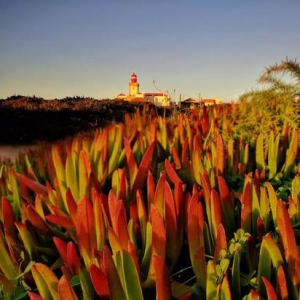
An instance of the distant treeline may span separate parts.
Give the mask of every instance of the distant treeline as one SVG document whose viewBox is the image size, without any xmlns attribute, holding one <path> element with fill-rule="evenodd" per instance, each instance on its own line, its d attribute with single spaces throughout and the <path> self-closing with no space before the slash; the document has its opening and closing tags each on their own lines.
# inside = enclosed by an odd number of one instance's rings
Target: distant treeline
<svg viewBox="0 0 300 300">
<path fill-rule="evenodd" d="M 16 109 L 37 110 L 42 110 L 46 111 L 50 110 L 53 111 L 70 110 L 74 111 L 87 110 L 98 110 L 104 103 L 108 103 L 112 100 L 106 99 L 99 100 L 89 97 L 77 96 L 71 97 L 67 97 L 60 99 L 46 100 L 40 97 L 30 96 L 17 95 L 13 95 L 5 99 L 0 99 L 0 108 L 4 108 L 4 107 Z"/>
</svg>

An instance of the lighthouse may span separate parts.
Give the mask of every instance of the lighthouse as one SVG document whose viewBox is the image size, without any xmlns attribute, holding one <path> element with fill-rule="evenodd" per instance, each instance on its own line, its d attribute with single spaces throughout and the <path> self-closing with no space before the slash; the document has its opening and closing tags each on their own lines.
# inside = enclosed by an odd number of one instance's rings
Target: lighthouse
<svg viewBox="0 0 300 300">
<path fill-rule="evenodd" d="M 135 95 L 139 94 L 139 83 L 137 81 L 137 75 L 133 72 L 131 76 L 131 77 L 129 85 L 129 96 L 137 96 Z"/>
</svg>

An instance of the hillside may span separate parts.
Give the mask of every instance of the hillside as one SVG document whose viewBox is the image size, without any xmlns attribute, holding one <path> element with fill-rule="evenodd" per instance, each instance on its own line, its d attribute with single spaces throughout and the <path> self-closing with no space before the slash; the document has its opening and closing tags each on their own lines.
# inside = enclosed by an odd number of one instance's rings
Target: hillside
<svg viewBox="0 0 300 300">
<path fill-rule="evenodd" d="M 72 97 L 68 97 L 63 99 L 45 100 L 41 98 L 20 96 L 13 96 L 4 100 L 0 100 L 0 144 L 30 144 L 39 141 L 45 141 L 50 142 L 70 136 L 82 132 L 88 131 L 105 126 L 112 122 L 122 122 L 125 113 L 134 113 L 137 107 L 143 107 L 142 103 L 130 103 L 125 101 L 103 100 L 98 100 L 90 98 Z"/>
</svg>

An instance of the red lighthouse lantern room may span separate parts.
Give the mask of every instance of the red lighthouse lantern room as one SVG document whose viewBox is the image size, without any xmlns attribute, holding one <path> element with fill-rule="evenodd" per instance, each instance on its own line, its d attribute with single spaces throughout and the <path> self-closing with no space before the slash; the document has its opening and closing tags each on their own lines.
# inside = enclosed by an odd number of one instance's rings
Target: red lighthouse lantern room
<svg viewBox="0 0 300 300">
<path fill-rule="evenodd" d="M 137 83 L 137 76 L 134 71 L 131 76 L 131 83 Z"/>
</svg>

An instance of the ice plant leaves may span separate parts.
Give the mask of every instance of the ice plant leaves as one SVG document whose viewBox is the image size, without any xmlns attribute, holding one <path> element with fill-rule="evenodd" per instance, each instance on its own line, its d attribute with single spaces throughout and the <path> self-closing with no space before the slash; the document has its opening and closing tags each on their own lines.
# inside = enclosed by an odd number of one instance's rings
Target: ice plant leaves
<svg viewBox="0 0 300 300">
<path fill-rule="evenodd" d="M 262 280 L 265 286 L 267 295 L 267 299 L 275 299 L 277 298 L 276 293 L 272 285 L 268 279 L 264 277 L 262 277 Z"/>
<path fill-rule="evenodd" d="M 13 281 L 15 277 L 16 279 L 17 273 L 17 265 L 16 267 L 10 257 L 10 255 L 4 243 L 5 243 L 4 237 L 1 230 L 0 235 L 0 258 L 1 256 L 0 263 L 0 268 L 8 280 Z"/>
<path fill-rule="evenodd" d="M 217 190 L 212 189 L 210 198 L 211 200 L 211 231 L 214 243 L 216 241 L 217 237 L 218 226 L 221 224 L 222 224 L 222 215 L 220 199 L 218 193 L 215 191 Z"/>
<path fill-rule="evenodd" d="M 145 153 L 139 166 L 138 171 L 131 190 L 131 194 L 130 198 L 132 201 L 134 197 L 135 197 L 137 189 L 141 189 L 145 180 L 147 176 L 147 173 L 152 161 L 155 147 L 156 143 L 154 142 L 151 144 L 150 144 Z"/>
<path fill-rule="evenodd" d="M 172 299 L 171 292 L 171 288 L 169 275 L 164 259 L 156 255 L 153 256 L 153 261 L 155 270 L 156 278 L 156 300 L 170 300 Z"/>
<path fill-rule="evenodd" d="M 234 217 L 234 197 L 233 193 L 229 191 L 227 184 L 224 178 L 220 176 L 217 177 L 218 186 L 220 197 L 220 201 L 222 209 L 222 216 L 223 224 L 226 230 L 227 235 L 229 236 L 233 234 L 235 226 Z"/>
<path fill-rule="evenodd" d="M 209 260 L 207 264 L 207 272 L 206 291 L 206 295 L 207 295 L 206 299 L 212 300 L 218 298 L 217 295 L 218 291 L 217 287 L 216 272 L 216 268 L 215 263 L 211 260 Z"/>
<path fill-rule="evenodd" d="M 283 174 L 285 178 L 289 175 L 292 169 L 294 163 L 297 156 L 299 144 L 299 136 L 298 131 L 295 127 L 292 132 L 292 134 L 289 147 L 286 154 L 286 158 L 285 163 L 283 169 Z"/>
<path fill-rule="evenodd" d="M 224 142 L 223 138 L 221 134 L 219 134 L 217 135 L 216 148 L 216 167 L 217 171 L 216 173 L 220 176 L 222 176 L 224 174 L 225 166 L 225 149 Z"/>
<path fill-rule="evenodd" d="M 90 270 L 91 279 L 94 287 L 96 291 L 97 295 L 104 297 L 109 297 L 110 293 L 108 282 L 107 278 L 103 271 L 98 267 L 96 265 L 92 264 Z"/>
<path fill-rule="evenodd" d="M 71 285 L 69 278 L 66 277 L 66 275 L 63 275 L 59 280 L 58 287 L 59 299 L 64 299 L 77 300 L 78 298 L 74 290 Z"/>
<path fill-rule="evenodd" d="M 262 133 L 258 135 L 256 142 L 256 152 L 255 150 L 256 158 L 256 168 L 260 171 L 266 168 L 265 161 L 265 156 L 264 139 L 265 139 L 264 134 L 262 134 Z"/>
<path fill-rule="evenodd" d="M 2 197 L 1 201 L 2 207 L 2 214 L 1 219 L 3 223 L 5 229 L 5 233 L 6 237 L 8 235 L 16 240 L 16 234 L 15 221 L 15 217 L 14 213 L 13 208 L 9 201 L 6 197 Z"/>
<path fill-rule="evenodd" d="M 165 162 L 165 166 L 166 172 L 172 183 L 175 184 L 178 182 L 182 183 L 182 180 L 181 179 L 175 170 L 173 166 L 170 161 L 166 159 Z"/>
<path fill-rule="evenodd" d="M 283 128 L 281 135 L 275 125 L 268 138 L 264 132 L 257 137 L 236 139 L 236 132 L 232 136 L 233 124 L 238 122 L 233 114 L 243 108 L 229 105 L 202 107 L 189 113 L 175 114 L 170 119 L 149 115 L 147 105 L 136 114 L 127 116 L 124 124 L 113 125 L 91 133 L 83 138 L 79 136 L 57 143 L 38 155 L 38 160 L 29 156 L 15 165 L 0 165 L 0 217 L 1 227 L 0 250 L 1 288 L 11 296 L 15 289 L 37 287 L 27 294 L 32 299 L 64 297 L 93 299 L 95 293 L 103 299 L 144 299 L 149 287 L 158 299 L 235 298 L 256 299 L 260 297 L 272 297 L 296 299 L 299 288 L 299 199 L 298 129 Z M 280 187 L 283 183 L 287 193 L 282 203 Z M 24 271 L 24 265 L 33 266 L 31 278 L 30 269 Z M 293 173 L 298 173 L 291 183 Z M 50 267 L 44 264 L 56 262 Z"/>
<path fill-rule="evenodd" d="M 29 256 L 30 260 L 33 260 L 35 257 L 35 252 L 36 250 L 34 242 L 31 234 L 29 230 L 26 225 L 20 222 L 16 222 L 15 224 L 19 232 L 20 236 L 22 240 L 26 251 Z"/>
<path fill-rule="evenodd" d="M 36 181 L 31 179 L 20 173 L 16 173 L 17 177 L 20 182 L 26 186 L 31 190 L 38 194 L 40 194 L 44 196 L 47 194 L 47 191 L 45 186 Z"/>
<path fill-rule="evenodd" d="M 36 284 L 39 292 L 42 297 L 43 298 L 47 300 L 49 299 L 59 300 L 58 287 L 59 280 L 51 269 L 45 265 L 40 263 L 35 263 L 32 267 L 32 274 Z"/>
<path fill-rule="evenodd" d="M 103 269 L 105 274 L 107 278 L 110 294 L 111 299 L 115 300 L 122 299 L 127 299 L 123 288 L 121 282 L 117 269 L 111 254 L 108 247 L 106 245 L 103 250 Z"/>
<path fill-rule="evenodd" d="M 286 208 L 283 201 L 279 200 L 277 204 L 277 216 L 278 232 L 283 246 L 285 259 L 287 263 L 288 267 L 288 277 L 290 281 L 290 284 L 292 288 L 291 295 L 296 300 L 300 292 L 300 258 L 298 249 L 295 237 L 290 219 Z"/>
<path fill-rule="evenodd" d="M 284 262 L 280 251 L 277 244 L 276 243 L 270 234 L 268 234 L 264 236 L 261 246 L 260 251 L 260 257 L 258 269 L 258 289 L 262 295 L 263 294 L 265 293 L 263 281 L 262 283 L 262 277 L 264 277 L 269 280 L 271 280 L 272 276 L 272 270 L 271 266 L 273 266 L 273 273 L 277 273 L 278 268 L 282 265 L 284 264 Z"/>
<path fill-rule="evenodd" d="M 138 273 L 137 274 L 137 269 L 135 268 L 135 264 L 133 259 L 129 252 L 125 251 L 121 251 L 116 253 L 113 258 L 116 264 L 117 269 L 126 295 L 126 299 L 128 300 L 135 299 L 139 300 L 143 300 L 143 297 L 141 285 Z"/>
<path fill-rule="evenodd" d="M 76 216 L 76 230 L 78 241 L 80 251 L 83 258 L 86 266 L 89 267 L 90 265 L 91 255 L 94 243 L 95 243 L 95 238 L 94 215 L 92 205 L 90 201 L 87 197 L 83 197 L 78 204 Z"/>
<path fill-rule="evenodd" d="M 242 197 L 241 218 L 241 228 L 246 232 L 251 232 L 251 219 L 252 215 L 251 194 L 251 185 L 249 181 L 245 186 Z"/>
<path fill-rule="evenodd" d="M 110 140 L 109 147 L 109 159 L 108 170 L 108 174 L 111 174 L 114 170 L 117 165 L 121 153 L 122 139 L 122 130 L 121 126 L 117 125 L 116 126 L 110 127 L 109 142 Z"/>
</svg>

